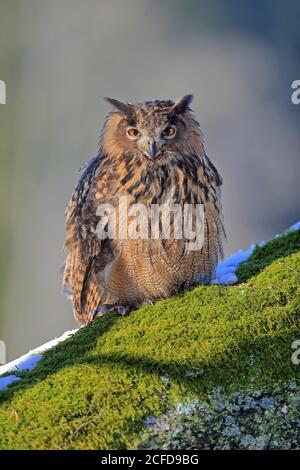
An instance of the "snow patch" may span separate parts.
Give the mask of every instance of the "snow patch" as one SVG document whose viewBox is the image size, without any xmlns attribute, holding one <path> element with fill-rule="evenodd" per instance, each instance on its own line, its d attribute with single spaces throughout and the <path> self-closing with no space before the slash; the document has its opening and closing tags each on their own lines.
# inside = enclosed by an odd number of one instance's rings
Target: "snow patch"
<svg viewBox="0 0 300 470">
<path fill-rule="evenodd" d="M 235 273 L 239 265 L 250 257 L 254 250 L 256 246 L 255 244 L 251 244 L 249 248 L 245 251 L 241 249 L 229 257 L 225 260 L 219 263 L 216 269 L 215 277 L 213 281 L 214 284 L 221 284 L 223 285 L 237 283 L 237 277 Z M 290 231 L 294 231 L 300 229 L 300 221 L 293 225 L 288 228 L 284 233 Z M 265 241 L 261 241 L 257 246 L 262 247 L 265 245 Z M 283 234 L 276 234 L 274 238 L 278 238 Z"/>
<path fill-rule="evenodd" d="M 18 377 L 14 375 L 10 375 L 5 377 L 0 378 L 0 390 L 5 390 L 8 386 L 9 385 L 14 382 L 17 381 L 21 380 L 20 377 Z"/>
<path fill-rule="evenodd" d="M 216 269 L 215 277 L 212 283 L 219 284 L 229 284 L 237 282 L 236 270 L 241 263 L 249 258 L 253 252 L 256 246 L 255 244 L 251 244 L 249 248 L 245 251 L 241 249 L 237 251 L 237 252 L 230 256 L 225 260 L 219 263 Z"/>
<path fill-rule="evenodd" d="M 287 231 L 294 231 L 300 229 L 300 221 L 296 223 L 287 229 L 289 230 Z"/>
<path fill-rule="evenodd" d="M 43 357 L 41 353 L 52 348 L 53 347 L 63 341 L 75 334 L 79 329 L 75 329 L 66 332 L 61 336 L 50 341 L 32 350 L 26 354 L 15 360 L 11 362 L 0 367 L 0 375 L 5 373 L 14 371 L 21 372 L 34 369 L 37 364 Z M 6 389 L 9 384 L 15 381 L 20 380 L 20 378 L 14 375 L 11 375 L 0 379 L 0 390 Z"/>
</svg>

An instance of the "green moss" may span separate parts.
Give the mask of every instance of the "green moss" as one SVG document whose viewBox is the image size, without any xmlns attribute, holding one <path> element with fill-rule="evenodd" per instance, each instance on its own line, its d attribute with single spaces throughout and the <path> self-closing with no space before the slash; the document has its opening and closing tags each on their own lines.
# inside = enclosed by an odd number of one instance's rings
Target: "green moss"
<svg viewBox="0 0 300 470">
<path fill-rule="evenodd" d="M 242 263 L 238 268 L 236 273 L 238 278 L 238 282 L 245 282 L 251 277 L 259 273 L 277 259 L 283 257 L 285 257 L 300 250 L 300 229 L 295 231 L 289 231 L 282 235 L 281 237 L 275 238 L 269 241 L 262 247 L 257 246 L 249 259 Z"/>
<path fill-rule="evenodd" d="M 151 416 L 158 417 L 187 399 L 207 400 L 212 390 L 221 386 L 226 394 L 245 391 L 259 387 L 270 387 L 279 380 L 300 379 L 300 368 L 291 363 L 291 343 L 299 337 L 300 317 L 300 252 L 276 260 L 247 283 L 239 286 L 201 286 L 175 297 L 135 311 L 126 317 L 109 314 L 77 332 L 74 336 L 47 352 L 33 371 L 20 374 L 22 379 L 0 394 L 0 449 L 27 449 L 125 449 L 136 448 L 141 441 L 141 432 L 145 426 L 145 420 Z"/>
</svg>

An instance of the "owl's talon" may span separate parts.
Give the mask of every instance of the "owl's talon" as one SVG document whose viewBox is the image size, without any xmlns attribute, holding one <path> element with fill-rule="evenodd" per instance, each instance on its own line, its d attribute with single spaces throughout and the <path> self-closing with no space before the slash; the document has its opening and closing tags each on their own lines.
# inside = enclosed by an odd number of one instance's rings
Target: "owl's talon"
<svg viewBox="0 0 300 470">
<path fill-rule="evenodd" d="M 138 307 L 141 307 L 149 305 L 153 306 L 154 304 L 154 302 L 150 299 L 148 300 L 143 302 L 138 305 Z"/>
<path fill-rule="evenodd" d="M 128 307 L 118 306 L 117 309 L 118 313 L 123 316 L 127 314 L 129 310 L 129 308 Z"/>
<path fill-rule="evenodd" d="M 92 316 L 92 320 L 93 320 L 98 316 L 102 316 L 110 311 L 107 307 L 103 306 L 101 306 L 97 308 L 93 311 Z"/>
</svg>

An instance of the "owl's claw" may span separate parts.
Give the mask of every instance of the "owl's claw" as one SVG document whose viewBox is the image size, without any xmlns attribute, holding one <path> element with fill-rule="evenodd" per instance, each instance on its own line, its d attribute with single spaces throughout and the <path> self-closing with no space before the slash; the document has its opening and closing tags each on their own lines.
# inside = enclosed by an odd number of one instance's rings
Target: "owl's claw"
<svg viewBox="0 0 300 470">
<path fill-rule="evenodd" d="M 103 305 L 95 309 L 91 315 L 91 321 L 93 321 L 96 317 L 105 315 L 107 313 L 117 310 L 118 313 L 123 316 L 127 314 L 129 310 L 129 307 L 120 306 L 108 305 Z"/>
<path fill-rule="evenodd" d="M 97 308 L 93 311 L 92 316 L 92 321 L 98 316 L 102 316 L 110 311 L 106 306 L 101 306 Z"/>
<path fill-rule="evenodd" d="M 122 306 L 118 306 L 117 309 L 118 313 L 123 316 L 127 314 L 129 310 L 129 308 L 127 307 Z"/>
<path fill-rule="evenodd" d="M 146 301 L 145 301 L 138 305 L 140 307 L 146 306 L 149 305 L 153 306 L 154 304 L 154 302 L 150 299 Z"/>
</svg>

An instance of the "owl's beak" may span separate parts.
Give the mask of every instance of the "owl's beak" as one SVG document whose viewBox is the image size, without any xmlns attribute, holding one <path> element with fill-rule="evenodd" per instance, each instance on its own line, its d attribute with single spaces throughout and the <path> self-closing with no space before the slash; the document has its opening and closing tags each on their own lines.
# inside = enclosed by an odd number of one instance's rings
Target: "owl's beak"
<svg viewBox="0 0 300 470">
<path fill-rule="evenodd" d="M 157 145 L 155 140 L 154 139 L 150 139 L 148 142 L 148 152 L 149 157 L 154 158 L 157 153 Z"/>
</svg>

